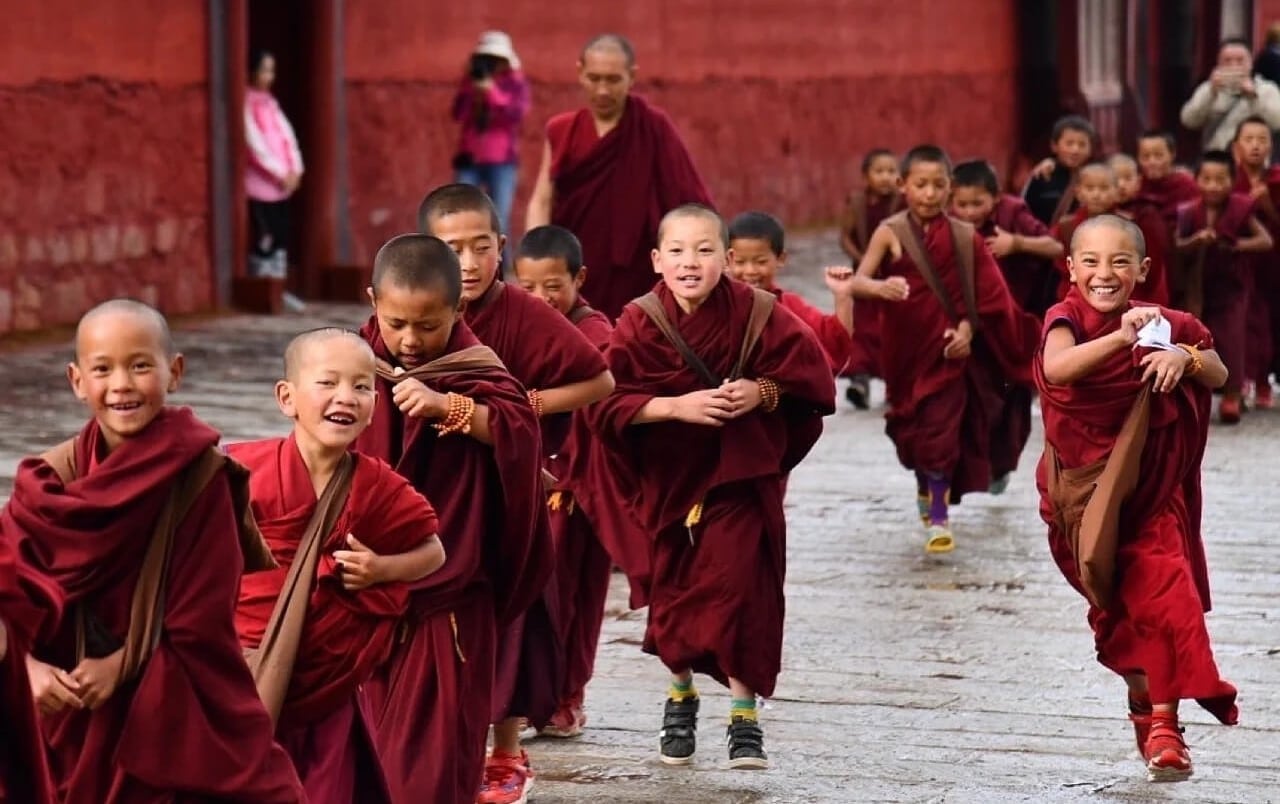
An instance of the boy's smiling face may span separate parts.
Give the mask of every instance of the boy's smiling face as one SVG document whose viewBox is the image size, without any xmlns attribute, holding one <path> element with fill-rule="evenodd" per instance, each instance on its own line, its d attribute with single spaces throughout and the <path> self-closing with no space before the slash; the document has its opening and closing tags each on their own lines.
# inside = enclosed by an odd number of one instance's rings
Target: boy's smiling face
<svg viewBox="0 0 1280 804">
<path fill-rule="evenodd" d="M 773 288 L 777 271 L 785 264 L 786 258 L 785 252 L 780 255 L 774 252 L 770 243 L 764 239 L 740 237 L 732 240 L 729 255 L 729 265 L 731 274 L 734 278 L 756 287 L 768 290 Z"/>
<path fill-rule="evenodd" d="M 1058 139 L 1051 144 L 1051 149 L 1058 162 L 1069 169 L 1076 170 L 1089 160 L 1092 150 L 1092 144 L 1089 134 L 1084 131 L 1068 128 L 1062 132 Z"/>
<path fill-rule="evenodd" d="M 696 214 L 683 214 L 668 218 L 662 227 L 660 244 L 652 253 L 654 269 L 661 276 L 683 310 L 690 313 L 706 300 L 719 282 L 726 267 L 727 258 L 722 235 L 722 226 L 708 215 Z"/>
<path fill-rule="evenodd" d="M 1151 261 L 1141 256 L 1136 243 L 1127 229 L 1117 221 L 1113 223 L 1093 221 L 1082 224 L 1073 237 L 1072 248 L 1068 263 L 1070 279 L 1086 302 L 1097 311 L 1107 314 L 1124 311 L 1137 283 L 1144 281 Z"/>
</svg>

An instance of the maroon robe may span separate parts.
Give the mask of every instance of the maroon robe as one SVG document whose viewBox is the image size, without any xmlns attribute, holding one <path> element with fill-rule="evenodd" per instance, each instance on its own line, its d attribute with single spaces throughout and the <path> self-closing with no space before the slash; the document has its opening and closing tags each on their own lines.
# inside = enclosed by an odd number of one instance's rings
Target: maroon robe
<svg viewBox="0 0 1280 804">
<path fill-rule="evenodd" d="M 483 296 L 466 307 L 465 320 L 478 339 L 495 351 L 515 379 L 530 390 L 552 388 L 596 378 L 608 368 L 598 349 L 561 313 L 517 286 L 495 281 Z M 549 576 L 544 595 L 526 612 L 505 627 L 499 635 L 498 661 L 495 677 L 493 721 L 497 722 L 510 717 L 525 717 L 537 728 L 543 727 L 555 711 L 564 675 L 564 644 L 558 639 L 560 614 L 555 608 L 556 592 Z M 562 414 L 541 420 L 544 462 L 552 453 L 546 439 L 558 435 L 548 430 L 562 429 L 570 416 Z M 541 520 L 550 535 L 548 521 Z"/>
<path fill-rule="evenodd" d="M 774 288 L 770 291 L 777 297 L 780 304 L 792 312 L 814 332 L 823 348 L 834 375 L 841 376 L 846 372 L 853 359 L 854 344 L 850 333 L 836 315 L 826 313 L 810 304 L 798 294 Z"/>
<path fill-rule="evenodd" d="M 1185 378 L 1171 394 L 1152 394 L 1148 434 L 1141 458 L 1141 483 L 1121 507 L 1114 601 L 1106 611 L 1091 605 L 1088 618 L 1094 632 L 1098 661 L 1119 675 L 1146 674 L 1152 702 L 1165 703 L 1194 698 L 1225 724 L 1237 722 L 1236 689 L 1220 677 L 1211 651 L 1204 615 L 1210 608 L 1208 574 L 1201 532 L 1201 466 L 1210 415 L 1210 392 L 1194 380 Z M 1044 377 L 1042 350 L 1035 362 L 1036 383 L 1041 396 L 1046 438 L 1064 469 L 1080 468 L 1107 458 L 1142 386 L 1140 360 L 1148 350 L 1119 350 L 1099 370 L 1069 386 L 1051 385 Z M 1045 338 L 1054 327 L 1068 326 L 1078 343 L 1105 337 L 1119 328 L 1120 315 L 1104 317 L 1074 291 L 1046 316 Z M 1049 542 L 1054 559 L 1069 582 L 1084 594 L 1070 540 L 1057 526 L 1053 502 L 1048 499 L 1046 469 L 1043 460 L 1037 474 L 1042 516 L 1049 525 Z M 1160 313 L 1172 324 L 1172 341 L 1213 348 L 1211 335 L 1204 325 L 1186 313 L 1164 308 Z"/>
<path fill-rule="evenodd" d="M 1245 194 L 1232 193 L 1212 226 L 1219 239 L 1215 243 L 1184 254 L 1186 260 L 1203 260 L 1203 318 L 1213 335 L 1219 353 L 1230 374 L 1225 389 L 1229 393 L 1242 391 L 1249 357 L 1248 326 L 1249 293 L 1252 283 L 1253 255 L 1236 253 L 1232 249 L 1237 240 L 1251 235 L 1250 222 L 1254 206 L 1253 200 Z M 1185 238 L 1207 227 L 1207 209 L 1200 199 L 1179 206 L 1177 236 Z"/>
<path fill-rule="evenodd" d="M 785 547 L 784 486 L 786 474 L 804 457 L 822 432 L 822 417 L 834 411 L 834 384 L 826 358 L 812 331 L 784 307 L 776 305 L 744 369 L 745 378 L 770 378 L 780 385 L 781 403 L 774 413 L 758 410 L 715 428 L 672 421 L 633 426 L 632 419 L 655 396 L 680 396 L 706 387 L 642 310 L 631 304 L 619 319 L 607 354 L 618 390 L 586 412 L 598 442 L 590 455 L 615 480 L 611 487 L 586 487 L 587 494 L 621 495 L 605 501 L 611 506 L 629 506 L 636 515 L 636 526 L 623 531 L 601 529 L 600 535 L 633 584 L 633 603 L 650 605 L 643 650 L 658 655 L 671 671 L 692 669 L 723 682 L 736 677 L 760 695 L 771 696 L 780 669 L 784 604 Z M 655 289 L 670 321 L 711 370 L 725 377 L 737 361 L 752 306 L 753 289 L 726 276 L 692 315 L 684 314 L 664 284 Z M 695 506 L 701 515 L 688 525 Z"/>
<path fill-rule="evenodd" d="M 964 493 L 987 490 L 993 480 L 1013 471 L 1030 433 L 1028 390 L 1031 382 L 1030 365 L 1036 347 L 1038 323 L 1034 316 L 1019 309 L 1010 294 L 1000 270 L 980 235 L 973 233 L 975 311 L 967 311 L 948 217 L 941 214 L 923 225 L 924 247 L 937 270 L 956 315 L 977 320 L 970 357 L 950 360 L 943 356 L 944 331 L 956 325 L 907 253 L 884 268 L 882 277 L 902 276 L 908 283 L 910 297 L 885 309 L 883 349 L 887 400 L 886 431 L 895 444 L 901 465 L 919 473 L 940 474 L 950 479 L 951 501 L 959 502 Z"/>
<path fill-rule="evenodd" d="M 497 625 L 521 614 L 543 591 L 552 566 L 539 475 L 540 441 L 537 422 L 521 386 L 505 370 L 494 368 L 452 373 L 430 382 L 434 391 L 463 394 L 488 407 L 493 447 L 460 433 L 442 436 L 425 420 L 405 417 L 393 403 L 393 383 L 379 377 L 376 411 L 371 424 L 354 445 L 357 451 L 386 460 L 436 506 L 447 561 L 442 569 L 413 586 L 407 634 L 367 686 L 376 723 L 376 742 L 394 801 L 473 802 L 482 779 L 487 733 L 491 722 Z M 481 344 L 461 320 L 455 324 L 446 348 L 446 355 Z M 379 334 L 376 318 L 371 318 L 360 331 L 382 361 L 395 362 Z"/>
<path fill-rule="evenodd" d="M 554 186 L 551 222 L 571 230 L 581 241 L 585 265 L 591 268 L 582 291 L 611 320 L 617 317 L 626 303 L 647 291 L 654 277 L 650 252 L 655 245 L 658 223 L 667 212 L 690 201 L 712 206 L 711 197 L 673 123 L 666 114 L 636 94 L 630 94 L 620 122 L 602 137 L 598 137 L 590 109 L 558 114 L 547 123 L 546 133 L 552 156 L 551 176 Z"/>
<path fill-rule="evenodd" d="M 1050 261 L 1027 253 L 1016 253 L 997 259 L 997 263 L 1014 300 L 1021 309 L 1039 317 L 1056 299 L 1057 276 Z M 995 236 L 997 227 L 1011 234 L 1023 237 L 1041 237 L 1050 234 L 1050 228 L 1033 215 L 1023 198 L 1003 193 L 998 197 L 990 215 L 977 230 L 984 239 Z"/>
<path fill-rule="evenodd" d="M 1159 215 L 1167 231 L 1172 232 L 1176 226 L 1179 206 L 1190 201 L 1197 200 L 1200 196 L 1200 190 L 1193 176 L 1181 170 L 1174 170 L 1162 179 L 1153 180 L 1146 177 L 1142 178 L 1136 201 L 1152 206 Z"/>
<path fill-rule="evenodd" d="M 853 345 L 850 360 L 842 375 L 850 377 L 859 375 L 882 376 L 880 361 L 882 319 L 884 303 L 877 299 L 858 299 L 855 303 L 855 329 L 852 337 Z M 849 234 L 851 238 L 864 254 L 871 235 L 884 219 L 903 208 L 903 197 L 899 192 L 888 197 L 872 195 L 864 191 L 865 202 L 855 206 L 854 213 L 860 217 Z"/>
<path fill-rule="evenodd" d="M 1250 273 L 1247 331 L 1248 350 L 1245 369 L 1247 378 L 1261 385 L 1269 382 L 1269 375 L 1274 371 L 1280 373 L 1280 313 L 1280 165 L 1267 167 L 1258 180 L 1267 187 L 1267 193 L 1258 198 L 1254 206 L 1254 212 L 1276 242 L 1273 248 L 1265 253 L 1251 255 L 1252 269 Z M 1242 166 L 1237 172 L 1235 191 L 1247 194 L 1252 190 L 1253 182 Z"/>
<path fill-rule="evenodd" d="M 272 724 L 258 697 L 233 626 L 235 601 L 244 566 L 238 542 L 239 518 L 225 474 L 214 478 L 176 528 L 168 567 L 161 638 L 137 679 L 124 684 L 97 710 L 68 710 L 43 720 L 53 773 L 65 804 L 234 800 L 295 803 L 306 799 L 286 752 L 272 741 Z M 139 434 L 126 440 L 103 459 L 102 436 L 95 420 L 78 437 L 76 461 L 82 476 L 64 485 L 51 465 L 32 457 L 20 463 L 12 497 L 0 522 L 7 539 L 17 540 L 23 559 L 58 583 L 70 606 L 84 606 L 119 640 L 128 632 L 132 592 L 156 521 L 176 475 L 218 441 L 219 435 L 185 408 L 166 408 Z M 36 649 L 37 656 L 66 669 L 75 663 L 75 629 L 69 616 L 57 634 Z"/>
<path fill-rule="evenodd" d="M 409 588 L 406 584 L 383 584 L 355 592 L 346 592 L 332 552 L 348 548 L 345 535 L 352 534 L 376 554 L 391 555 L 412 551 L 439 530 L 433 508 L 382 460 L 356 454 L 348 500 L 332 530 L 323 541 L 293 675 L 280 718 L 279 733 L 302 778 L 310 802 L 377 804 L 391 800 L 364 713 L 362 686 L 391 651 L 400 617 L 408 610 Z M 227 452 L 250 469 L 252 510 L 279 568 L 247 576 L 241 585 L 236 621 L 240 641 L 246 648 L 258 648 L 318 501 L 309 472 L 292 436 L 232 445 Z"/>
</svg>

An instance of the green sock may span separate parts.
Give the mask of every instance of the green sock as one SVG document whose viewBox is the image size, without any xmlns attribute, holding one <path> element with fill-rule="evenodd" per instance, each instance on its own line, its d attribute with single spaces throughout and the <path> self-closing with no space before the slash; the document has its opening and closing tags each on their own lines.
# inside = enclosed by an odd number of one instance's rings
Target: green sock
<svg viewBox="0 0 1280 804">
<path fill-rule="evenodd" d="M 694 686 L 692 676 L 685 681 L 681 682 L 673 680 L 669 689 L 669 699 L 676 701 L 683 701 L 697 698 L 698 694 Z"/>
<path fill-rule="evenodd" d="M 731 699 L 730 719 L 738 717 L 748 720 L 757 720 L 756 699 L 753 697 L 748 699 L 741 699 L 735 698 Z"/>
</svg>

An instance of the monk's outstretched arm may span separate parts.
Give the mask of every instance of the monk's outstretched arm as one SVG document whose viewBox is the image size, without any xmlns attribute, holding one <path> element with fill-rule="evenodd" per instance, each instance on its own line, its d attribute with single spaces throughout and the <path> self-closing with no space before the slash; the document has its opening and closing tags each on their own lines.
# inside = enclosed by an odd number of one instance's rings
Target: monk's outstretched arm
<svg viewBox="0 0 1280 804">
<path fill-rule="evenodd" d="M 554 189 L 550 175 L 550 170 L 552 158 L 551 148 L 549 140 L 544 140 L 544 145 L 542 159 L 535 185 L 528 203 L 525 222 L 526 231 L 550 223 L 554 197 Z"/>
<path fill-rule="evenodd" d="M 440 569 L 446 560 L 444 548 L 438 536 L 434 534 L 412 550 L 397 554 L 379 555 L 364 545 L 352 534 L 348 534 L 347 542 L 350 549 L 334 551 L 334 557 L 343 568 L 342 579 L 344 588 L 350 591 L 356 591 L 376 584 L 417 581 Z"/>
<path fill-rule="evenodd" d="M 607 370 L 590 379 L 553 388 L 539 390 L 542 402 L 541 411 L 543 415 L 567 412 L 581 408 L 601 400 L 613 392 L 615 384 L 612 374 Z"/>
<path fill-rule="evenodd" d="M 1212 390 L 1220 388 L 1226 383 L 1229 373 L 1227 368 L 1216 350 L 1199 350 L 1199 355 L 1202 362 L 1202 369 L 1190 378 L 1195 381 Z"/>
<path fill-rule="evenodd" d="M 1137 341 L 1136 330 L 1146 323 L 1144 321 L 1135 327 L 1123 325 L 1115 332 L 1077 345 L 1073 332 L 1066 325 L 1053 327 L 1047 335 L 1044 350 L 1044 378 L 1052 385 L 1069 386 L 1094 372 L 1116 353 L 1132 346 Z M 1155 308 L 1137 308 L 1125 314 L 1126 318 L 1142 309 L 1148 320 L 1156 315 Z"/>
<path fill-rule="evenodd" d="M 1265 252 L 1271 250 L 1275 242 L 1267 230 L 1256 217 L 1251 215 L 1249 219 L 1248 224 L 1251 234 L 1247 237 L 1239 239 L 1236 244 L 1235 251 L 1245 253 Z"/>
<path fill-rule="evenodd" d="M 855 298 L 875 298 L 893 301 L 901 301 L 907 297 L 907 284 L 901 277 L 892 277 L 888 280 L 880 280 L 875 278 L 882 262 L 887 254 L 893 253 L 896 239 L 892 232 L 887 226 L 881 225 L 873 233 L 851 284 L 851 289 Z"/>
</svg>

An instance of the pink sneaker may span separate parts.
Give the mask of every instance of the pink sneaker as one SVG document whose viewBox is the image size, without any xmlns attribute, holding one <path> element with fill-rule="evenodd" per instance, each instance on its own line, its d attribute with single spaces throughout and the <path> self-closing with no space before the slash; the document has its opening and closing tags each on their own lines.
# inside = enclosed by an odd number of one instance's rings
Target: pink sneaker
<svg viewBox="0 0 1280 804">
<path fill-rule="evenodd" d="M 476 800 L 477 804 L 527 804 L 529 795 L 533 788 L 534 775 L 526 752 L 522 751 L 519 756 L 511 756 L 495 752 L 486 762 L 484 782 Z"/>
</svg>

